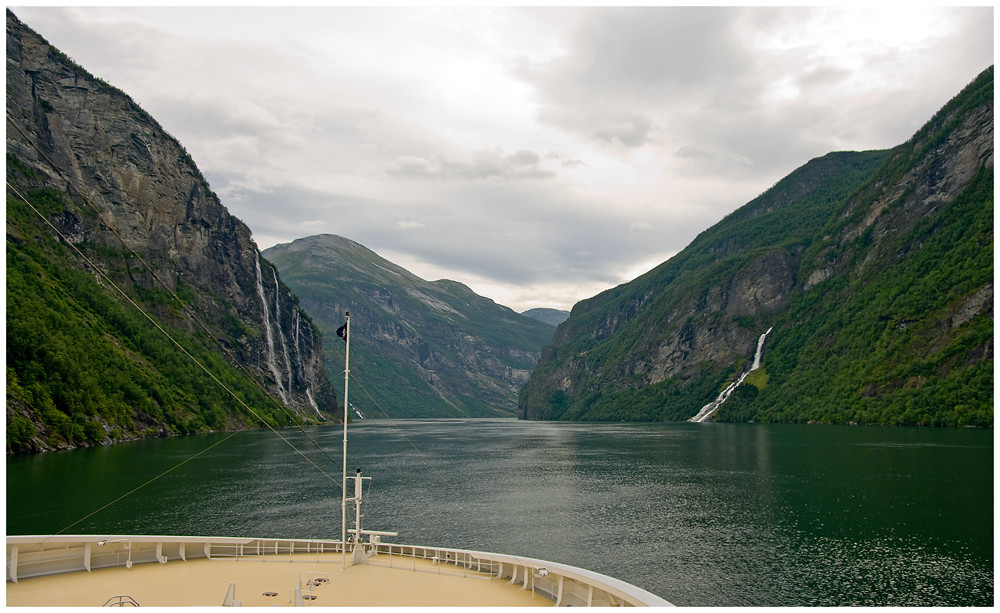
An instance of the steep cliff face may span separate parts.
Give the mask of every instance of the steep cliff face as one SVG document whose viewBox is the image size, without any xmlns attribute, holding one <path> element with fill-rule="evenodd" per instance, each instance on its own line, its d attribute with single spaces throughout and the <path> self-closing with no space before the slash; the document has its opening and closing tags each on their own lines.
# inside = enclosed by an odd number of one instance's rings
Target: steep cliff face
<svg viewBox="0 0 1000 613">
<path fill-rule="evenodd" d="M 352 403 L 366 416 L 416 417 L 513 416 L 519 388 L 527 381 L 538 358 L 540 347 L 552 337 L 553 326 L 518 314 L 479 295 L 460 283 L 447 280 L 429 282 L 386 260 L 356 242 L 338 236 L 324 235 L 304 238 L 265 250 L 265 255 L 279 267 L 282 275 L 329 337 L 342 324 L 345 310 L 352 313 L 351 371 L 365 387 L 366 394 L 353 394 Z M 343 371 L 343 350 L 339 342 L 330 347 L 327 362 L 332 370 Z"/>
<path fill-rule="evenodd" d="M 970 426 L 993 426 L 993 69 L 989 68 L 939 112 L 915 136 L 898 148 L 874 177 L 845 202 L 807 251 L 800 269 L 800 285 L 768 340 L 770 356 L 765 368 L 771 382 L 735 403 L 722 405 L 717 419 Z"/>
<path fill-rule="evenodd" d="M 757 339 L 787 303 L 797 281 L 797 271 L 807 244 L 829 216 L 829 210 L 874 171 L 886 156 L 885 152 L 836 153 L 811 161 L 758 198 L 702 234 L 681 253 L 638 279 L 576 304 L 569 319 L 560 325 L 551 345 L 543 349 L 541 361 L 519 397 L 519 417 L 530 419 L 613 419 L 672 420 L 689 418 L 745 361 L 753 353 Z"/>
<path fill-rule="evenodd" d="M 680 254 L 637 280 L 575 305 L 571 317 L 561 325 L 520 397 L 519 417 L 531 419 L 601 419 L 676 420 L 690 418 L 749 366 L 761 334 L 773 327 L 767 342 L 767 366 L 746 381 L 754 387 L 719 412 L 720 419 L 897 423 L 992 423 L 992 392 L 983 386 L 982 373 L 992 362 L 992 216 L 992 72 L 990 68 L 907 143 L 890 152 L 836 153 L 810 162 L 703 234 Z M 953 396 L 947 403 L 967 408 L 939 419 L 932 411 L 906 409 L 937 395 Z M 905 339 L 884 330 L 888 320 L 908 331 Z M 920 287 L 920 305 L 903 300 Z M 894 347 L 892 354 L 879 352 L 885 345 Z M 944 324 L 961 320 L 959 329 Z"/>
<path fill-rule="evenodd" d="M 29 201 L 44 189 L 56 190 L 66 204 L 46 210 L 50 237 L 58 231 L 118 285 L 171 327 L 193 335 L 212 334 L 229 360 L 248 372 L 289 409 L 303 415 L 318 416 L 321 411 L 335 413 L 336 399 L 324 372 L 320 336 L 279 279 L 273 266 L 262 259 L 247 227 L 224 208 L 182 146 L 126 95 L 91 76 L 7 12 L 7 136 L 8 178 Z M 11 216 L 8 212 L 8 249 L 32 238 L 11 233 Z M 74 254 L 75 266 L 87 266 Z"/>
</svg>

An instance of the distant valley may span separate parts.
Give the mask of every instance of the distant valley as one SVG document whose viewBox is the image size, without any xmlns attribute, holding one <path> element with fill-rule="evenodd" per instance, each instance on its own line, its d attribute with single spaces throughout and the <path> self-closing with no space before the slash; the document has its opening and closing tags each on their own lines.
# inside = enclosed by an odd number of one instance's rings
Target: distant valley
<svg viewBox="0 0 1000 613">
<path fill-rule="evenodd" d="M 556 327 L 536 318 L 522 315 L 477 294 L 460 283 L 448 280 L 426 281 L 351 240 L 331 234 L 304 238 L 264 250 L 263 255 L 277 266 L 282 279 L 323 332 L 328 374 L 333 381 L 344 374 L 344 345 L 334 332 L 344 323 L 344 312 L 351 312 L 351 374 L 359 383 L 351 388 L 350 403 L 356 408 L 355 417 L 514 417 L 518 391 L 527 380 L 540 355 L 541 347 L 549 342 Z M 535 317 L 558 317 L 558 313 L 540 310 Z"/>
<path fill-rule="evenodd" d="M 562 310 L 546 308 L 535 308 L 523 312 L 522 315 L 556 326 L 567 320 L 571 312 Z"/>
</svg>

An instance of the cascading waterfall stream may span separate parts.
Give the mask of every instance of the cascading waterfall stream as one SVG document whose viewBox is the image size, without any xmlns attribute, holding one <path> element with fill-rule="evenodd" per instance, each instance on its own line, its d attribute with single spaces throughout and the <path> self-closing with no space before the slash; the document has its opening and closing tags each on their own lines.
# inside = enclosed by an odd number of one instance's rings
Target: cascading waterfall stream
<svg viewBox="0 0 1000 613">
<path fill-rule="evenodd" d="M 763 353 L 763 349 L 766 337 L 774 328 L 770 328 L 759 337 L 754 358 L 750 369 L 740 375 L 737 380 L 732 383 L 723 390 L 716 399 L 702 408 L 697 415 L 687 421 L 701 423 L 705 421 L 729 398 L 732 393 L 746 378 L 749 374 L 760 367 Z"/>
<path fill-rule="evenodd" d="M 293 311 L 294 325 L 294 334 L 293 347 L 295 351 L 296 362 L 299 366 L 299 372 L 302 379 L 305 379 L 302 354 L 301 351 L 301 345 L 300 322 L 301 320 L 298 309 Z M 323 417 L 321 412 L 311 392 L 311 386 L 306 388 L 305 394 L 310 404 L 319 416 Z"/>
<path fill-rule="evenodd" d="M 278 334 L 288 375 L 288 385 L 287 389 L 291 392 L 293 385 L 293 373 L 286 341 L 283 331 L 280 324 L 281 320 L 280 303 L 280 294 L 278 290 L 279 286 L 276 274 L 276 270 L 272 268 L 272 272 L 275 286 L 275 320 L 278 325 Z"/>
<path fill-rule="evenodd" d="M 282 384 L 282 377 L 278 369 L 275 357 L 275 347 L 270 320 L 270 316 L 265 293 L 262 281 L 262 274 L 259 256 L 256 260 L 257 288 L 263 309 L 267 348 L 267 361 L 269 368 L 274 376 L 279 394 L 286 405 L 288 404 L 288 398 L 285 390 Z"/>
<path fill-rule="evenodd" d="M 320 417 L 324 417 L 323 416 L 319 408 L 312 395 L 311 391 L 311 387 L 307 387 L 306 391 L 306 395 L 309 402 L 312 407 Z"/>
<path fill-rule="evenodd" d="M 766 332 L 762 334 L 758 340 L 757 346 L 753 363 L 750 370 L 751 371 L 758 369 L 760 367 L 763 350 L 764 343 L 767 336 L 773 328 L 769 328 Z"/>
<path fill-rule="evenodd" d="M 300 345 L 300 318 L 298 310 L 293 310 L 294 324 L 294 335 L 293 346 L 295 350 L 296 361 L 300 366 L 300 373 L 301 371 L 301 366 L 303 363 Z"/>
</svg>

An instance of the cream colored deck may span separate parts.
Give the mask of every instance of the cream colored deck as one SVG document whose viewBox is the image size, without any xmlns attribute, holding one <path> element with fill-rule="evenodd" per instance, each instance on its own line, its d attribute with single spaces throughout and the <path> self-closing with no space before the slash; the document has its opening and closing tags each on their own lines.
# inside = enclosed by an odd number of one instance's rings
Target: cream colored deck
<svg viewBox="0 0 1000 613">
<path fill-rule="evenodd" d="M 136 564 L 130 569 L 119 567 L 23 579 L 17 584 L 6 582 L 6 606 L 101 606 L 112 596 L 129 595 L 141 606 L 217 606 L 223 604 L 231 581 L 236 583 L 235 598 L 245 606 L 291 606 L 295 587 L 301 579 L 303 595 L 315 596 L 305 606 L 388 607 L 411 606 L 495 606 L 508 607 L 553 606 L 553 602 L 542 595 L 521 589 L 521 585 L 508 585 L 506 579 L 484 578 L 469 572 L 463 578 L 463 569 L 448 565 L 436 565 L 428 560 L 393 557 L 389 568 L 389 556 L 381 555 L 371 558 L 372 564 L 342 567 L 340 553 L 313 553 L 240 560 L 216 559 L 171 560 L 165 564 Z M 330 579 L 310 589 L 307 585 L 318 576 Z M 276 597 L 263 596 L 264 592 L 276 592 Z"/>
</svg>

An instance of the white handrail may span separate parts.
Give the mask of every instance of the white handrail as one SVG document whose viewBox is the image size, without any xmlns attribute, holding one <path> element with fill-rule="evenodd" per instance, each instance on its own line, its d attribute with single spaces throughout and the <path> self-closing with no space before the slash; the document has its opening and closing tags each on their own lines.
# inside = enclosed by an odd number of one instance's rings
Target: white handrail
<svg viewBox="0 0 1000 613">
<path fill-rule="evenodd" d="M 172 560 L 192 559 L 200 557 L 223 558 L 264 558 L 278 554 L 342 552 L 342 541 L 322 539 L 275 539 L 210 536 L 86 535 L 6 536 L 7 580 L 15 582 L 25 578 L 119 566 L 160 562 L 160 558 Z M 622 604 L 633 606 L 673 606 L 669 602 L 643 589 L 607 575 L 560 563 L 506 554 L 405 544 L 377 542 L 370 545 L 375 553 L 388 555 L 390 567 L 392 556 L 427 558 L 453 569 L 454 574 L 510 578 L 511 582 L 545 596 L 562 606 L 618 606 Z"/>
</svg>

